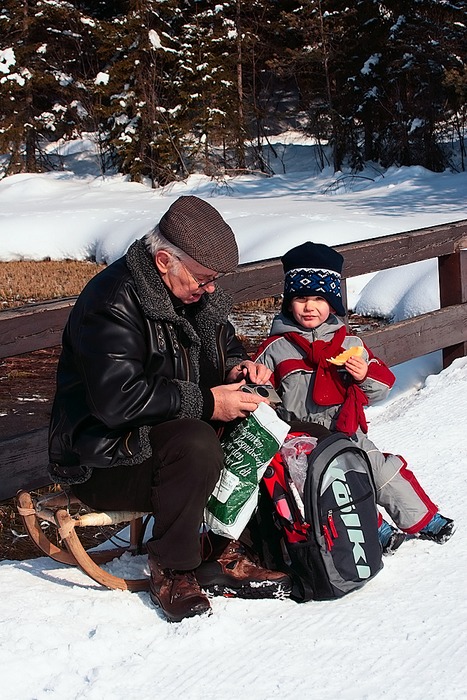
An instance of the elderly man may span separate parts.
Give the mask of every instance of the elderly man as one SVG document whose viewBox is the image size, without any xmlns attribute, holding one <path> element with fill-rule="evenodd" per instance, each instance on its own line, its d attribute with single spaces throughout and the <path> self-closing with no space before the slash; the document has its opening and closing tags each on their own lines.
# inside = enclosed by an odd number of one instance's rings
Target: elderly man
<svg viewBox="0 0 467 700">
<path fill-rule="evenodd" d="M 290 590 L 289 578 L 281 572 L 271 572 L 252 563 L 239 542 L 230 542 L 216 559 L 201 564 L 200 533 L 205 505 L 219 477 L 224 458 L 215 426 L 248 416 L 263 399 L 238 390 L 244 382 L 265 383 L 271 374 L 263 365 L 251 362 L 228 320 L 231 299 L 215 284 L 221 274 L 234 271 L 238 264 L 238 251 L 232 230 L 212 206 L 195 196 L 184 196 L 173 203 L 153 231 L 131 245 L 126 254 L 95 277 L 80 294 L 66 326 L 57 374 L 57 389 L 52 412 L 49 440 L 50 472 L 56 482 L 70 485 L 74 493 L 92 508 L 148 511 L 154 514 L 153 534 L 148 543 L 151 599 L 171 622 L 211 611 L 206 589 L 247 597 L 267 597 Z"/>
</svg>

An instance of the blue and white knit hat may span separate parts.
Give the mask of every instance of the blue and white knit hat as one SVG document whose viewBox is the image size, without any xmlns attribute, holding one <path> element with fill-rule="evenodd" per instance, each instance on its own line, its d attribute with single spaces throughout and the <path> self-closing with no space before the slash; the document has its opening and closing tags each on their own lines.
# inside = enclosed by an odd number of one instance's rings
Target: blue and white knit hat
<svg viewBox="0 0 467 700">
<path fill-rule="evenodd" d="M 346 314 L 342 301 L 341 284 L 341 275 L 344 259 L 338 252 L 324 244 L 316 244 L 309 241 L 288 251 L 281 259 L 285 275 L 284 286 L 284 297 L 282 307 L 282 312 L 288 314 L 288 307 L 292 297 L 303 296 L 320 296 L 327 300 L 337 315 L 342 316 Z"/>
</svg>

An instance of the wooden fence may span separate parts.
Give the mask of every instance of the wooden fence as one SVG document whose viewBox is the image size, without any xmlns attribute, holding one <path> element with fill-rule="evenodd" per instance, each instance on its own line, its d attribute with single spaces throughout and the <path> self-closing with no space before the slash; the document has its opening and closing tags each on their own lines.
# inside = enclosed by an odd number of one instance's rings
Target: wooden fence
<svg viewBox="0 0 467 700">
<path fill-rule="evenodd" d="M 345 279 L 428 259 L 438 258 L 440 309 L 378 329 L 364 332 L 360 334 L 372 351 L 391 366 L 437 350 L 443 350 L 443 361 L 445 368 L 456 358 L 467 355 L 467 220 L 335 247 L 345 257 L 343 292 L 346 297 Z M 0 359 L 59 345 L 63 328 L 75 297 L 25 306 L 17 309 L 0 312 Z M 0 501 L 8 499 L 20 488 L 34 489 L 49 483 L 46 469 L 47 461 L 47 426 L 27 433 L 22 432 L 20 424 L 15 435 L 2 436 L 0 440 Z M 223 278 L 221 285 L 233 294 L 236 302 L 250 301 L 278 295 L 282 292 L 282 267 L 278 258 L 239 266 L 238 271 Z"/>
</svg>

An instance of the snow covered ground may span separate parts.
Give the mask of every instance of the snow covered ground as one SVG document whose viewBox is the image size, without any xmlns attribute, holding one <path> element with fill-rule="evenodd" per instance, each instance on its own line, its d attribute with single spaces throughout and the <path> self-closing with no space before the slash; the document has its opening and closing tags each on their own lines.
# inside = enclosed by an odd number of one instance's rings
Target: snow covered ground
<svg viewBox="0 0 467 700">
<path fill-rule="evenodd" d="M 202 700 L 292 698 L 356 700 L 399 700 L 402 696 L 412 700 L 465 699 L 465 656 L 467 649 L 467 517 L 464 505 L 467 488 L 467 359 L 461 359 L 440 374 L 428 376 L 423 388 L 412 387 L 381 408 L 368 410 L 371 436 L 382 449 L 402 453 L 442 512 L 456 519 L 457 531 L 445 546 L 415 540 L 405 543 L 393 557 L 386 558 L 383 570 L 361 590 L 337 601 L 297 604 L 291 601 L 212 599 L 213 615 L 207 618 L 193 618 L 171 626 L 151 604 L 148 594 L 103 590 L 78 571 L 46 559 L 0 563 L 0 657 L 3 697 L 13 700 L 73 699 L 106 700 L 190 698 Z"/>
<path fill-rule="evenodd" d="M 148 594 L 104 590 L 77 571 L 44 559 L 0 562 L 0 659 L 2 696 L 9 700 L 82 699 L 108 700 L 185 698 L 199 700 L 292 698 L 352 700 L 466 698 L 464 661 L 467 650 L 467 518 L 464 505 L 467 489 L 467 357 L 442 372 L 439 352 L 394 368 L 398 379 L 389 400 L 367 410 L 371 437 L 381 449 L 402 454 L 443 514 L 455 519 L 458 531 L 445 546 L 419 541 L 406 542 L 394 556 L 386 559 L 384 569 L 360 591 L 333 602 L 251 601 L 213 598 L 213 615 L 169 625 L 150 603 Z M 307 143 L 284 146 L 288 174 L 265 178 L 241 177 L 222 188 L 199 176 L 157 192 L 116 176 L 101 180 L 90 167 L 89 152 L 78 142 L 63 155 L 69 169 L 59 173 L 14 176 L 0 181 L 0 260 L 43 257 L 112 260 L 120 255 L 134 238 L 145 233 L 179 194 L 194 194 L 210 200 L 232 225 L 240 246 L 242 262 L 281 255 L 290 247 L 308 239 L 333 245 L 467 218 L 467 174 L 434 174 L 420 168 L 393 169 L 379 176 L 372 170 L 373 181 L 343 179 L 347 186 L 330 187 L 338 178 L 330 173 L 316 174 L 308 167 L 312 161 Z M 349 304 L 399 318 L 438 306 L 436 276 L 432 262 L 352 281 Z M 121 574 L 146 565 L 142 560 L 112 564 L 112 571 Z M 405 303 L 410 293 L 410 311 Z"/>
</svg>

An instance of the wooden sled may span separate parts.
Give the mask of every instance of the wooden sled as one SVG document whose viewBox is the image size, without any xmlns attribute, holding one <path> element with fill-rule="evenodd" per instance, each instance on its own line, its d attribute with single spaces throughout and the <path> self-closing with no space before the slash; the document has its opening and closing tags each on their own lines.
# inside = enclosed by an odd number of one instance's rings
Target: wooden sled
<svg viewBox="0 0 467 700">
<path fill-rule="evenodd" d="M 149 591 L 149 578 L 139 579 L 127 579 L 118 577 L 102 569 L 100 565 L 110 561 L 128 551 L 134 554 L 142 553 L 143 520 L 148 514 L 144 513 L 120 511 L 102 512 L 85 512 L 90 510 L 75 497 L 61 491 L 34 498 L 29 492 L 22 490 L 17 493 L 17 510 L 23 521 L 28 535 L 40 551 L 58 562 L 78 567 L 92 579 L 107 588 L 134 591 Z M 77 533 L 77 528 L 115 525 L 129 523 L 130 529 L 130 539 L 128 545 L 100 551 L 86 551 Z M 59 542 L 65 546 L 55 545 L 46 535 L 40 524 L 45 522 L 56 528 Z"/>
</svg>

